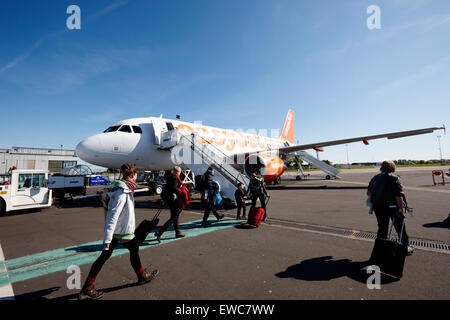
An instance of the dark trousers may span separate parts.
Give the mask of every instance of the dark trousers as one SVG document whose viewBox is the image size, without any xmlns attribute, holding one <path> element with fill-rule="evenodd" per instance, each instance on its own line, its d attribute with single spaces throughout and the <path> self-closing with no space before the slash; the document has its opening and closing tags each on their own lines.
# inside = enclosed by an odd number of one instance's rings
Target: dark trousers
<svg viewBox="0 0 450 320">
<path fill-rule="evenodd" d="M 386 239 L 388 235 L 389 229 L 390 220 L 395 217 L 394 223 L 394 227 L 399 237 L 401 230 L 403 218 L 398 218 L 395 214 L 395 209 L 394 211 L 387 209 L 379 209 L 375 208 L 375 213 L 377 220 L 378 224 L 378 228 L 377 237 Z M 404 226 L 401 242 L 407 246 L 409 243 L 409 238 L 406 231 L 406 226 Z"/>
<path fill-rule="evenodd" d="M 266 203 L 265 199 L 266 199 L 264 194 L 263 193 L 259 193 L 261 194 L 252 195 L 252 202 L 250 210 L 250 212 L 256 207 L 256 203 L 258 199 L 260 200 L 261 208 L 264 209 L 265 213 L 264 214 L 263 221 L 266 219 L 267 215 Z"/>
<path fill-rule="evenodd" d="M 218 219 L 220 217 L 215 206 L 215 205 L 212 204 L 212 200 L 210 200 L 206 205 L 206 206 L 203 218 L 203 223 L 206 223 L 209 217 L 211 211 L 213 212 L 214 216 Z"/>
<path fill-rule="evenodd" d="M 96 278 L 104 264 L 111 256 L 118 243 L 119 240 L 113 239 L 109 246 L 109 250 L 103 250 L 101 254 L 97 260 L 93 264 L 91 268 L 89 273 L 88 278 Z M 124 243 L 124 245 L 129 251 L 130 253 L 130 261 L 133 268 L 138 276 L 140 271 L 142 267 L 139 255 L 139 247 L 137 243 L 136 238 Z"/>
<path fill-rule="evenodd" d="M 237 203 L 237 217 L 240 217 L 241 210 L 241 208 L 243 213 L 242 217 L 245 217 L 246 215 L 246 207 L 245 203 Z"/>
<path fill-rule="evenodd" d="M 174 229 L 176 234 L 180 234 L 179 221 L 179 216 L 181 212 L 181 211 L 179 206 L 175 204 L 171 204 L 170 207 L 170 219 L 165 222 L 165 223 L 158 232 L 161 236 L 173 223 Z"/>
</svg>

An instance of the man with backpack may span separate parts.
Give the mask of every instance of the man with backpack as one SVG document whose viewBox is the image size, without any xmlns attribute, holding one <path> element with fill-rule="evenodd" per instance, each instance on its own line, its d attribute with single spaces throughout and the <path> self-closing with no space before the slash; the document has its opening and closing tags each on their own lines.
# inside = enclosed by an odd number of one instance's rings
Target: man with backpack
<svg viewBox="0 0 450 320">
<path fill-rule="evenodd" d="M 184 197 L 190 197 L 184 191 L 181 179 L 180 180 L 181 168 L 177 166 L 175 166 L 172 174 L 168 178 L 166 189 L 164 190 L 162 195 L 163 199 L 170 208 L 170 217 L 161 228 L 154 234 L 158 242 L 161 242 L 160 239 L 163 233 L 173 224 L 175 232 L 176 238 L 180 238 L 185 237 L 185 234 L 181 233 L 179 226 L 179 216 L 181 212 L 184 208 L 183 202 L 185 202 Z"/>
<path fill-rule="evenodd" d="M 259 198 L 261 204 L 261 208 L 265 211 L 262 221 L 265 221 L 267 217 L 266 198 L 270 198 L 270 196 L 267 192 L 263 178 L 258 176 L 256 172 L 254 172 L 250 181 L 249 186 L 248 193 L 249 191 L 252 202 L 250 210 L 250 213 L 256 207 L 256 203 Z"/>
<path fill-rule="evenodd" d="M 218 221 L 219 221 L 224 218 L 224 215 L 219 215 L 217 211 L 217 210 L 221 204 L 220 188 L 219 184 L 215 181 L 211 181 L 211 189 L 208 188 L 205 192 L 206 195 L 207 193 L 207 201 L 205 205 L 205 211 L 204 213 L 202 225 L 203 227 L 208 225 L 207 221 L 211 211 L 212 211 L 217 220 Z"/>
</svg>

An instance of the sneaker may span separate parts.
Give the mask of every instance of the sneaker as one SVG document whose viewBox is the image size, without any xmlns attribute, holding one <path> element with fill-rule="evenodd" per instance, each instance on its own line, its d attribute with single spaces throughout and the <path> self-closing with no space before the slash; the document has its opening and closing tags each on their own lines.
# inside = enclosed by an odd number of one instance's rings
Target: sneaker
<svg viewBox="0 0 450 320">
<path fill-rule="evenodd" d="M 411 256 L 414 251 L 415 250 L 414 247 L 410 246 L 408 246 L 407 249 L 407 253 L 408 257 L 410 254 Z"/>
<path fill-rule="evenodd" d="M 153 270 L 154 271 L 149 272 L 145 270 L 142 275 L 138 276 L 138 284 L 141 285 L 149 282 L 153 280 L 159 272 L 157 269 Z"/>
<path fill-rule="evenodd" d="M 94 285 L 90 285 L 84 288 L 83 288 L 78 297 L 79 300 L 83 300 L 87 299 L 96 300 L 100 299 L 104 296 L 104 292 L 95 290 Z"/>
<path fill-rule="evenodd" d="M 217 222 L 221 221 L 224 217 L 223 213 L 222 215 L 217 217 Z"/>
<path fill-rule="evenodd" d="M 185 237 L 185 234 L 179 233 L 177 235 L 176 233 L 176 238 L 181 238 Z"/>
<path fill-rule="evenodd" d="M 209 222 L 202 222 L 201 227 L 207 227 L 211 225 L 211 223 Z"/>
</svg>

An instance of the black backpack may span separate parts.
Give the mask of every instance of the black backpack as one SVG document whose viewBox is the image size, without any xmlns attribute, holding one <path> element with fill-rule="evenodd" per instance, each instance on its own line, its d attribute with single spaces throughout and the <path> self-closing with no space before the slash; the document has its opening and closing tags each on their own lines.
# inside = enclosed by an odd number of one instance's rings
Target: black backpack
<svg viewBox="0 0 450 320">
<path fill-rule="evenodd" d="M 204 191 L 204 190 L 206 186 L 206 182 L 205 175 L 200 175 L 195 177 L 195 184 L 196 190 L 201 192 Z"/>
</svg>

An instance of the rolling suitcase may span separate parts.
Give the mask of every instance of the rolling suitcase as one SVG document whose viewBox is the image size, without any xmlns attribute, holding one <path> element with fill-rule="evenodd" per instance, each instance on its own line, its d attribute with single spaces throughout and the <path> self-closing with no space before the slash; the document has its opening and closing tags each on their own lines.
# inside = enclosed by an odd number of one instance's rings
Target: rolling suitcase
<svg viewBox="0 0 450 320">
<path fill-rule="evenodd" d="M 370 263 L 379 267 L 381 272 L 399 279 L 402 277 L 406 255 L 407 255 L 407 246 L 406 246 L 400 242 L 404 231 L 405 219 L 403 218 L 401 230 L 400 234 L 397 241 L 393 241 L 391 237 L 392 229 L 394 225 L 395 218 L 394 216 L 388 237 L 388 239 L 377 238 L 370 258 Z"/>
<path fill-rule="evenodd" d="M 150 232 L 152 230 L 157 226 L 159 222 L 159 218 L 158 218 L 162 210 L 163 209 L 158 209 L 158 210 L 153 219 L 151 220 L 143 220 L 138 226 L 135 231 L 135 237 L 137 241 L 138 245 L 140 245 L 143 243 Z"/>
<path fill-rule="evenodd" d="M 256 227 L 260 227 L 259 226 L 264 216 L 265 212 L 265 210 L 259 207 L 255 207 L 249 214 L 247 223 Z"/>
<path fill-rule="evenodd" d="M 256 207 L 249 213 L 247 223 L 250 225 L 257 227 L 261 224 L 262 219 L 263 219 L 265 214 L 265 210 L 259 207 Z M 269 201 L 267 201 L 266 203 L 266 207 L 267 205 Z"/>
</svg>

